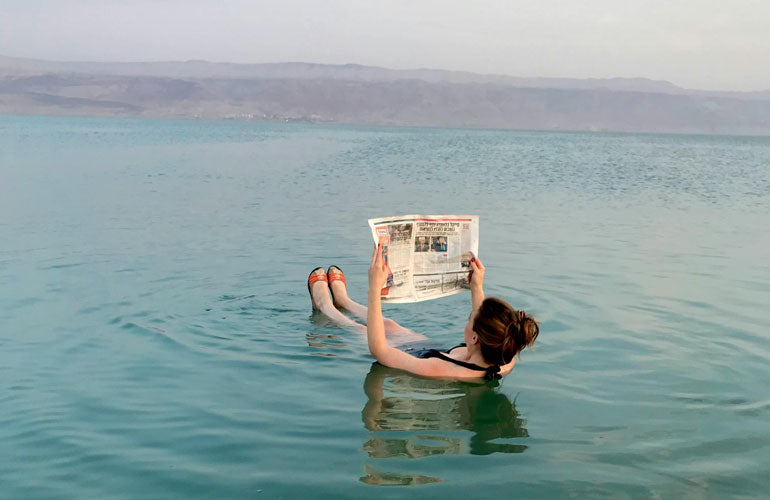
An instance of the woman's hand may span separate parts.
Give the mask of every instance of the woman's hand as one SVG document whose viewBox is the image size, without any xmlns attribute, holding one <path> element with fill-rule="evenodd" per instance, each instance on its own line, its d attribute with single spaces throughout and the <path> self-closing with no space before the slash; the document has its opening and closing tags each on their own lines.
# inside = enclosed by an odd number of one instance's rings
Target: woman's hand
<svg viewBox="0 0 770 500">
<path fill-rule="evenodd" d="M 471 289 L 475 289 L 480 290 L 483 288 L 483 283 L 485 272 L 485 268 L 483 264 L 479 258 L 475 257 L 471 259 L 470 264 L 472 271 L 470 277 L 470 285 Z"/>
<path fill-rule="evenodd" d="M 485 272 L 485 267 L 479 258 L 473 257 L 470 262 L 471 269 L 470 278 L 470 285 L 472 304 L 472 309 L 475 310 L 479 308 L 485 297 L 483 289 L 483 283 Z"/>
<path fill-rule="evenodd" d="M 368 272 L 369 280 L 369 291 L 375 290 L 378 294 L 387 281 L 388 273 L 384 258 L 382 254 L 382 246 L 378 243 L 374 248 L 371 264 Z"/>
</svg>

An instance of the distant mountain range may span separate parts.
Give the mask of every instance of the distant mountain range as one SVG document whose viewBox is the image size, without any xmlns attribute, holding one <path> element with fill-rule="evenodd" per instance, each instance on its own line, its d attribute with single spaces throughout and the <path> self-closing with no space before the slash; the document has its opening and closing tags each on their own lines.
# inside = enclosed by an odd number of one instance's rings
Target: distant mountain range
<svg viewBox="0 0 770 500">
<path fill-rule="evenodd" d="M 331 65 L 300 63 L 238 64 L 200 61 L 123 63 L 59 62 L 15 58 L 0 56 L 0 114 L 30 114 L 266 120 L 402 125 L 560 130 L 596 130 L 673 133 L 706 133 L 770 135 L 770 90 L 755 92 L 702 91 L 681 88 L 669 82 L 637 78 L 585 79 L 553 78 L 530 78 L 428 69 L 401 70 L 355 65 Z"/>
</svg>

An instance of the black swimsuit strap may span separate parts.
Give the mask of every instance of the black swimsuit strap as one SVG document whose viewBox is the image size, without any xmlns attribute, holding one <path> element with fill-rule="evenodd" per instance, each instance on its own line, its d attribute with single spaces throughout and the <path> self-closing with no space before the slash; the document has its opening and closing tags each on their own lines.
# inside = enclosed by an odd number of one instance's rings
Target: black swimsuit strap
<svg viewBox="0 0 770 500">
<path fill-rule="evenodd" d="M 500 370 L 500 366 L 494 365 L 485 368 L 475 364 L 466 362 L 449 357 L 447 354 L 458 347 L 466 347 L 466 343 L 462 343 L 444 352 L 432 349 L 425 353 L 422 357 L 428 358 L 431 357 L 436 357 L 445 361 L 476 371 L 485 371 L 484 378 L 486 380 L 501 379 Z"/>
</svg>

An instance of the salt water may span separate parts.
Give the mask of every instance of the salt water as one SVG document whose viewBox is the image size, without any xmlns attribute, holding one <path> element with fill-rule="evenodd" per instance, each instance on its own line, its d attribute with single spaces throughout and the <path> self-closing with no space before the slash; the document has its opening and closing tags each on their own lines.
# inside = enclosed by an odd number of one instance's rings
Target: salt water
<svg viewBox="0 0 770 500">
<path fill-rule="evenodd" d="M 0 116 L 0 497 L 5 498 L 460 498 L 522 497 L 703 498 L 762 497 L 770 490 L 770 147 L 769 138 L 365 127 L 295 124 Z M 533 352 L 525 351 L 513 372 L 498 387 L 426 380 L 373 364 L 362 339 L 312 314 L 304 280 L 313 267 L 337 264 L 347 273 L 350 296 L 364 302 L 371 241 L 366 218 L 408 213 L 469 213 L 481 216 L 480 254 L 487 267 L 486 289 L 541 319 L 541 333 Z M 437 347 L 457 344 L 470 307 L 468 293 L 418 304 L 386 305 L 386 314 L 431 338 Z"/>
</svg>

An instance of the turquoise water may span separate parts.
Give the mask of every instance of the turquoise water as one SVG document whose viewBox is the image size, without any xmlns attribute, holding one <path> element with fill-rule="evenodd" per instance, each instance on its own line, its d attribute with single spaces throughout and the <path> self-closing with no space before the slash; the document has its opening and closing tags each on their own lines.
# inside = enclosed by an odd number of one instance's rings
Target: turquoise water
<svg viewBox="0 0 770 500">
<path fill-rule="evenodd" d="M 762 497 L 770 488 L 770 138 L 526 132 L 183 121 L 148 121 L 0 116 L 0 487 L 1 498 L 244 498 L 480 497 L 689 498 Z M 425 380 L 374 365 L 362 339 L 311 314 L 304 278 L 313 267 L 335 263 L 346 271 L 351 296 L 363 302 L 371 241 L 366 218 L 407 213 L 472 213 L 481 218 L 480 254 L 487 267 L 487 293 L 501 296 L 541 319 L 541 337 L 498 387 Z M 446 347 L 459 342 L 469 309 L 468 294 L 418 304 L 386 305 L 386 314 Z"/>
</svg>

